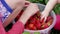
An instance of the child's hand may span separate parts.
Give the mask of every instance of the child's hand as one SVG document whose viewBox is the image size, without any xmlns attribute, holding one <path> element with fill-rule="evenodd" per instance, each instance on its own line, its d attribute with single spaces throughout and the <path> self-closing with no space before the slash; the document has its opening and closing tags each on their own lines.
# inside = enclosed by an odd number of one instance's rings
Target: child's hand
<svg viewBox="0 0 60 34">
<path fill-rule="evenodd" d="M 43 12 L 42 13 L 41 19 L 45 18 L 44 19 L 44 22 L 46 20 L 47 16 L 48 16 L 50 11 L 52 11 L 52 10 L 57 3 L 58 0 L 49 0 L 49 1 L 46 6 Z"/>
<path fill-rule="evenodd" d="M 41 14 L 41 20 L 44 19 L 44 23 L 45 22 L 49 14 L 49 12 L 43 11 Z"/>
<path fill-rule="evenodd" d="M 38 6 L 36 4 L 32 3 L 30 3 L 30 4 L 23 13 L 19 20 L 20 22 L 21 20 L 23 24 L 25 24 L 29 18 L 37 12 L 39 11 Z"/>
</svg>

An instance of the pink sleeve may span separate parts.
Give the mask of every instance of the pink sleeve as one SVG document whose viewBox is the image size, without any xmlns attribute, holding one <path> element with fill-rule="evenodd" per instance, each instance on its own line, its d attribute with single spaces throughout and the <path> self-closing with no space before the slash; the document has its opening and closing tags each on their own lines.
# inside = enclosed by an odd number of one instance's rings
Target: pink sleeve
<svg viewBox="0 0 60 34">
<path fill-rule="evenodd" d="M 1 19 L 0 21 L 0 34 L 6 34 L 6 33 L 2 24 Z"/>
<path fill-rule="evenodd" d="M 24 30 L 24 24 L 23 26 L 22 22 L 18 21 L 13 25 L 12 29 L 8 31 L 8 34 L 22 34 L 22 33 Z"/>
</svg>

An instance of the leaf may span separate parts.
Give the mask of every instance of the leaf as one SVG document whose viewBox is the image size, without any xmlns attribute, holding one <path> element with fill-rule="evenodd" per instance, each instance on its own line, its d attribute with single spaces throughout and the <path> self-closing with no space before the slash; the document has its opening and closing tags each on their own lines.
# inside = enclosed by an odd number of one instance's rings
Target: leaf
<svg viewBox="0 0 60 34">
<path fill-rule="evenodd" d="M 54 11 L 56 14 L 60 14 L 60 4 L 57 4 L 54 9 Z"/>
</svg>

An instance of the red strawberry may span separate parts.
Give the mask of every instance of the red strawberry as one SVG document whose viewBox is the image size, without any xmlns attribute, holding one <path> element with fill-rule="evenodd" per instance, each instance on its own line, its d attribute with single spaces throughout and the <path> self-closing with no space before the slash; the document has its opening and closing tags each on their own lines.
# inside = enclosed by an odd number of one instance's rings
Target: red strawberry
<svg viewBox="0 0 60 34">
<path fill-rule="evenodd" d="M 36 12 L 38 13 L 36 14 L 39 19 L 41 15 L 40 12 Z"/>
<path fill-rule="evenodd" d="M 47 23 L 46 23 L 40 27 L 43 29 L 48 28 L 49 27 Z"/>
<path fill-rule="evenodd" d="M 43 19 L 39 21 L 42 23 L 44 23 L 44 19 Z"/>
<path fill-rule="evenodd" d="M 39 30 L 41 28 L 41 24 L 39 23 L 37 23 L 36 26 Z"/>
<path fill-rule="evenodd" d="M 48 22 L 50 19 L 54 19 L 50 16 L 48 16 L 46 21 Z"/>
<path fill-rule="evenodd" d="M 35 18 L 38 16 L 36 15 L 31 16 Z"/>
<path fill-rule="evenodd" d="M 35 26 L 31 29 L 33 30 L 37 30 L 37 28 Z"/>
<path fill-rule="evenodd" d="M 52 20 L 54 19 L 50 19 L 47 23 L 49 27 L 52 23 L 54 21 Z"/>
<path fill-rule="evenodd" d="M 38 19 L 37 18 L 36 23 L 40 23 L 40 19 Z"/>
<path fill-rule="evenodd" d="M 30 25 L 29 23 L 29 28 L 33 28 L 34 26 L 35 25 L 31 23 Z"/>
<path fill-rule="evenodd" d="M 30 23 L 31 23 L 35 24 L 36 20 L 34 17 L 33 19 L 31 19 Z"/>
<path fill-rule="evenodd" d="M 24 28 L 29 30 L 30 28 L 27 26 Z"/>
<path fill-rule="evenodd" d="M 47 23 L 46 25 L 45 23 L 44 28 L 48 28 L 49 27 Z"/>
</svg>

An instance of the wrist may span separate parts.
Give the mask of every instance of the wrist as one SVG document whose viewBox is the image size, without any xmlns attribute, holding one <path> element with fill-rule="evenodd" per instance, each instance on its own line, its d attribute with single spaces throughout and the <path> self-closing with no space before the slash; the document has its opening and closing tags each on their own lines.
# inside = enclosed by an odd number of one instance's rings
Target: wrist
<svg viewBox="0 0 60 34">
<path fill-rule="evenodd" d="M 45 10 L 44 11 L 44 12 L 49 13 L 51 11 Z"/>
<path fill-rule="evenodd" d="M 29 17 L 30 16 L 24 15 L 22 15 L 19 20 L 20 21 L 24 24 L 28 21 Z"/>
</svg>

